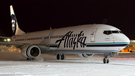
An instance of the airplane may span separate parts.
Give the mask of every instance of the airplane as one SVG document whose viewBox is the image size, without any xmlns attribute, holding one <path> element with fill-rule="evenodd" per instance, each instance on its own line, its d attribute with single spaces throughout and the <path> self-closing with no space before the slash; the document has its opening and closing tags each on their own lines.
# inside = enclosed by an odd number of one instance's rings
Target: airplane
<svg viewBox="0 0 135 76">
<path fill-rule="evenodd" d="M 121 30 L 113 26 L 105 24 L 89 24 L 74 26 L 70 27 L 66 27 L 54 29 L 40 31 L 28 33 L 26 33 L 20 29 L 18 24 L 16 16 L 12 5 L 10 5 L 10 12 L 11 16 L 12 30 L 14 34 L 11 38 L 12 41 L 8 43 L 5 44 L 10 45 L 15 45 L 16 47 L 21 49 L 21 54 L 28 60 L 33 60 L 38 57 L 41 55 L 39 54 L 56 54 L 57 61 L 58 60 L 63 60 L 65 59 L 65 55 L 63 54 L 75 54 L 79 56 L 79 57 L 83 57 L 88 58 L 86 57 L 91 57 L 95 54 L 104 54 L 103 63 L 109 63 L 109 58 L 110 56 L 114 56 L 118 54 L 118 50 L 119 51 L 126 47 L 130 42 L 129 38 L 121 32 Z M 5 43 L 0 43 L 3 44 Z"/>
</svg>

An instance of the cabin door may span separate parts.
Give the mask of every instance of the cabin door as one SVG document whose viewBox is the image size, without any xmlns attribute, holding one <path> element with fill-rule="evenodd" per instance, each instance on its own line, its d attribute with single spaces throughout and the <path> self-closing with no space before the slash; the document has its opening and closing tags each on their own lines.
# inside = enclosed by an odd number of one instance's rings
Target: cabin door
<svg viewBox="0 0 135 76">
<path fill-rule="evenodd" d="M 95 41 L 95 39 L 97 28 L 93 28 L 95 29 L 92 29 L 90 36 L 91 43 L 94 43 Z"/>
</svg>

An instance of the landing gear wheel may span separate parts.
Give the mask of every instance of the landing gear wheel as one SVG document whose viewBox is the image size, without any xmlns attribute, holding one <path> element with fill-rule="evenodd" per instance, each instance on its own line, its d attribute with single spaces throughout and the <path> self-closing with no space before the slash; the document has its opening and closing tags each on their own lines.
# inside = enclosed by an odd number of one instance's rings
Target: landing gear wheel
<svg viewBox="0 0 135 76">
<path fill-rule="evenodd" d="M 27 60 L 30 60 L 30 58 L 27 58 Z"/>
<path fill-rule="evenodd" d="M 105 57 L 103 60 L 104 65 L 107 61 L 107 59 Z"/>
<path fill-rule="evenodd" d="M 57 60 L 64 60 L 65 59 L 65 55 L 63 54 L 57 54 Z"/>
<path fill-rule="evenodd" d="M 65 59 L 65 55 L 63 53 L 61 56 L 61 60 L 64 60 Z"/>
<path fill-rule="evenodd" d="M 109 58 L 104 58 L 103 61 L 104 65 L 106 63 L 109 63 Z"/>
<path fill-rule="evenodd" d="M 61 60 L 61 55 L 59 54 L 57 54 L 57 60 Z"/>
<path fill-rule="evenodd" d="M 108 57 L 107 59 L 107 63 L 109 63 L 110 59 Z"/>
</svg>

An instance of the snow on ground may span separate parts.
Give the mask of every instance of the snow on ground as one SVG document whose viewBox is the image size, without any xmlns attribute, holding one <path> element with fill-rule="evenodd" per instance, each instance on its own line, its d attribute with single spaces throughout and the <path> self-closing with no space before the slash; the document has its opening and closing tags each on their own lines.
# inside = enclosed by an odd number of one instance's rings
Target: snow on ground
<svg viewBox="0 0 135 76">
<path fill-rule="evenodd" d="M 52 59 L 47 59 L 46 57 L 43 61 L 41 60 L 37 61 L 27 61 L 22 59 L 18 60 L 1 60 L 0 63 L 0 76 L 135 76 L 135 59 L 124 59 L 110 58 L 110 63 L 108 64 L 103 64 L 103 63 L 102 59 L 104 58 L 99 55 L 96 55 L 93 57 L 85 59 L 80 58 L 80 59 L 75 56 L 71 55 L 67 56 L 66 60 L 59 60 L 53 59 L 56 57 L 52 55 L 45 55 L 49 58 L 49 57 Z"/>
</svg>

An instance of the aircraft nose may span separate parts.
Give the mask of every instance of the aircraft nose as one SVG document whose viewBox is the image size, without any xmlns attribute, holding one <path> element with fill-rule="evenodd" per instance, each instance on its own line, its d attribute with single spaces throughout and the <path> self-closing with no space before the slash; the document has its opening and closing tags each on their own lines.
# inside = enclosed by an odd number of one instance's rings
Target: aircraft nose
<svg viewBox="0 0 135 76">
<path fill-rule="evenodd" d="M 122 35 L 120 40 L 128 45 L 130 43 L 130 39 L 125 35 L 123 33 L 123 37 Z"/>
<path fill-rule="evenodd" d="M 123 34 L 119 34 L 119 36 L 117 36 L 117 41 L 120 42 L 121 42 L 127 46 L 130 42 L 130 40 L 127 36 Z"/>
<path fill-rule="evenodd" d="M 125 43 L 126 41 L 129 45 L 130 41 L 130 40 L 126 35 L 124 41 L 125 39 Z"/>
<path fill-rule="evenodd" d="M 130 42 L 130 40 L 127 36 L 123 34 L 119 34 L 116 39 L 117 42 L 120 43 L 121 47 L 118 47 L 119 51 L 126 47 Z"/>
</svg>

